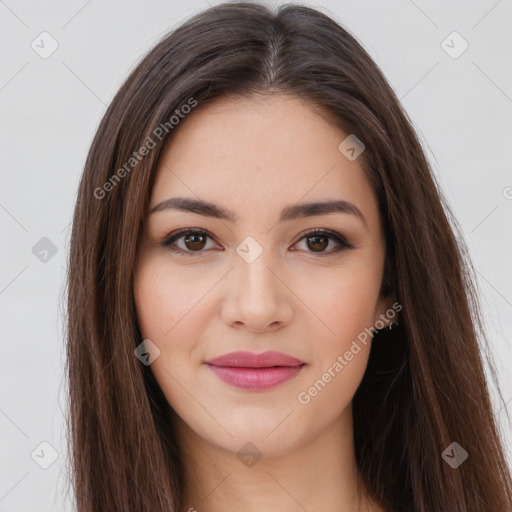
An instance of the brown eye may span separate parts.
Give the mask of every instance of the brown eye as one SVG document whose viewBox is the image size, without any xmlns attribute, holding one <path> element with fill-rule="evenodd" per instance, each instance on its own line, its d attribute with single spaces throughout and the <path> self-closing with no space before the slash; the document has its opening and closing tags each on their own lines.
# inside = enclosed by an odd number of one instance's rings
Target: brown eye
<svg viewBox="0 0 512 512">
<path fill-rule="evenodd" d="M 315 252 L 321 252 L 328 246 L 329 242 L 329 237 L 325 236 L 313 235 L 307 237 L 308 243 L 308 247 L 312 249 L 314 253 Z"/>
<path fill-rule="evenodd" d="M 299 241 L 301 243 L 304 239 L 305 251 L 311 253 L 321 256 L 326 256 L 333 255 L 344 250 L 353 248 L 354 246 L 348 242 L 346 238 L 338 233 L 328 230 L 320 230 L 316 229 L 305 233 Z M 333 242 L 334 246 L 331 250 L 326 250 L 330 242 Z"/>
<path fill-rule="evenodd" d="M 170 235 L 161 242 L 161 245 L 176 253 L 190 256 L 196 254 L 206 253 L 208 248 L 218 248 L 209 234 L 203 230 L 195 228 L 189 228 L 180 230 Z M 213 246 L 207 247 L 208 240 L 212 240 Z"/>
<path fill-rule="evenodd" d="M 213 237 L 203 230 L 195 228 L 186 228 L 173 233 L 161 242 L 161 245 L 176 253 L 190 256 L 208 252 L 208 248 L 224 250 L 213 242 L 213 246 L 207 247 L 208 239 L 214 242 Z M 347 241 L 345 237 L 335 232 L 319 229 L 310 231 L 303 235 L 299 242 L 305 241 L 306 251 L 321 256 L 333 255 L 344 250 L 355 247 Z M 327 251 L 330 241 L 334 243 L 334 247 Z"/>
<path fill-rule="evenodd" d="M 203 249 L 206 244 L 206 236 L 199 234 L 191 234 L 184 237 L 184 243 L 187 248 L 193 251 L 197 251 Z"/>
</svg>

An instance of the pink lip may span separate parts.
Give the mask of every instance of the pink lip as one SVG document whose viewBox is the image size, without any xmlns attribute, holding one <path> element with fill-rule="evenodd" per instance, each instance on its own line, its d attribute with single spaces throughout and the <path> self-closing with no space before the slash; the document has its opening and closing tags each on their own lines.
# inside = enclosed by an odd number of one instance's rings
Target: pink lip
<svg viewBox="0 0 512 512">
<path fill-rule="evenodd" d="M 242 389 L 255 390 L 263 390 L 272 388 L 294 377 L 301 370 L 305 363 L 293 357 L 277 352 L 271 351 L 260 354 L 254 354 L 250 352 L 240 351 L 231 353 L 206 361 L 211 370 L 222 380 L 228 384 Z"/>
</svg>

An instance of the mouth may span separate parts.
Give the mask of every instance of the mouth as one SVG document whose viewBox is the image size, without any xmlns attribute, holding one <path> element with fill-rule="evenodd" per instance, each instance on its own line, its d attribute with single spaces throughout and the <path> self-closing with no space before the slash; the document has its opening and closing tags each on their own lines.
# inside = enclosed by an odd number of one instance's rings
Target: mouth
<svg viewBox="0 0 512 512">
<path fill-rule="evenodd" d="M 267 352 L 260 354 L 255 354 L 248 352 L 235 352 L 206 361 L 210 369 L 224 382 L 236 388 L 255 391 L 261 391 L 273 388 L 295 377 L 306 364 L 298 359 L 278 352 Z"/>
</svg>

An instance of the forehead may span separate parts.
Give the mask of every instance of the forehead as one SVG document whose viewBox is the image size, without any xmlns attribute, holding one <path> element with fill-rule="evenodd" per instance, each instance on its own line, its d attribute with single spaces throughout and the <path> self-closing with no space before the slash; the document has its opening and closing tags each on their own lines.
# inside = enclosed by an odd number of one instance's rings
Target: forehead
<svg viewBox="0 0 512 512">
<path fill-rule="evenodd" d="M 158 163 L 150 208 L 173 195 L 201 198 L 228 207 L 243 216 L 245 210 L 255 209 L 280 210 L 282 205 L 315 200 L 336 199 L 350 200 L 371 216 L 377 214 L 375 197 L 358 159 L 351 161 L 337 147 L 349 135 L 327 121 L 314 106 L 297 97 L 280 95 L 251 98 L 221 98 L 209 104 L 199 106 L 182 120 L 167 142 Z"/>
</svg>

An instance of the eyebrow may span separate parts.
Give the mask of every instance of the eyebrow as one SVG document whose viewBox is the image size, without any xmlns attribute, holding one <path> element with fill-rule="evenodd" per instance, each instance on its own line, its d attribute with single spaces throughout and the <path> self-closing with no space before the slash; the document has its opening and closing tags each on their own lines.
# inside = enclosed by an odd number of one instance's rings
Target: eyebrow
<svg viewBox="0 0 512 512">
<path fill-rule="evenodd" d="M 353 215 L 359 218 L 368 230 L 368 224 L 360 209 L 353 204 L 345 200 L 326 200 L 326 201 L 298 204 L 285 207 L 282 211 L 280 217 L 280 222 L 288 221 L 309 216 L 315 216 L 333 213 L 344 213 Z M 198 214 L 204 216 L 234 222 L 239 218 L 234 212 L 211 203 L 192 198 L 179 197 L 175 197 L 162 201 L 151 209 L 150 215 L 157 212 L 167 210 L 176 210 Z"/>
</svg>

